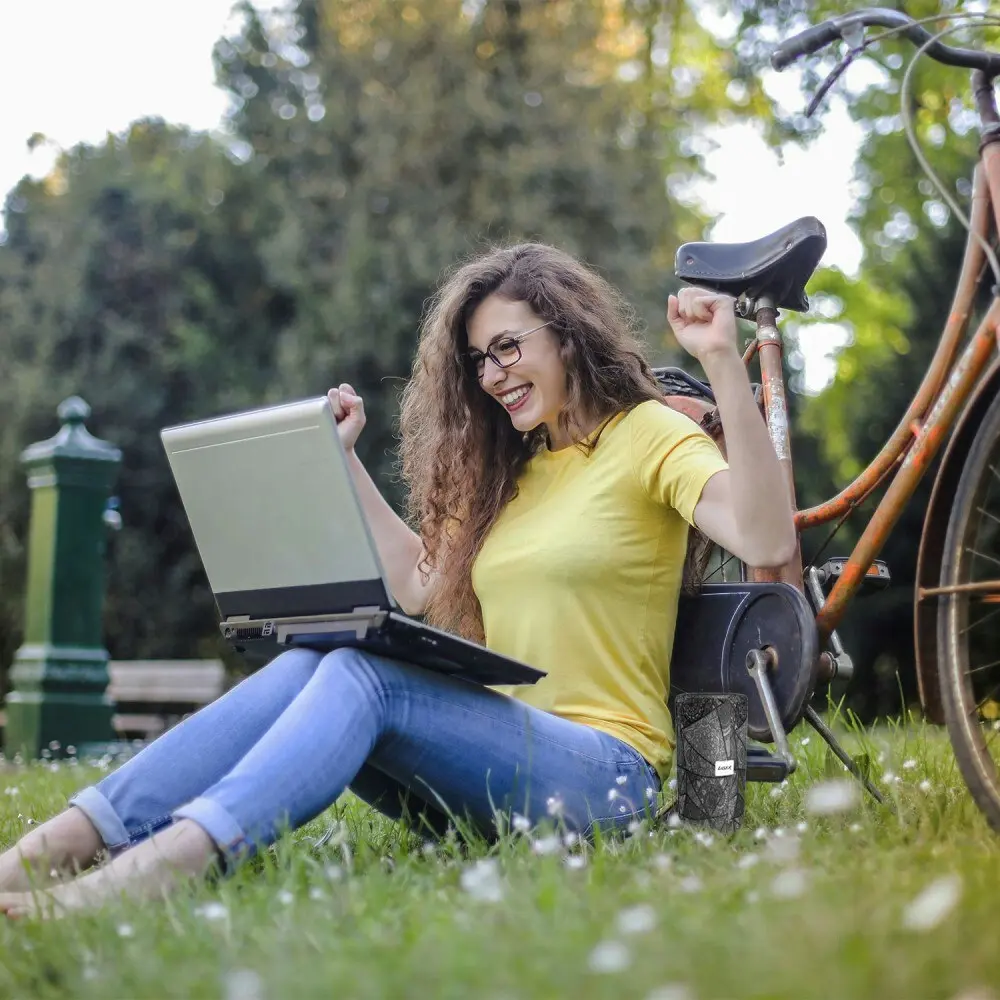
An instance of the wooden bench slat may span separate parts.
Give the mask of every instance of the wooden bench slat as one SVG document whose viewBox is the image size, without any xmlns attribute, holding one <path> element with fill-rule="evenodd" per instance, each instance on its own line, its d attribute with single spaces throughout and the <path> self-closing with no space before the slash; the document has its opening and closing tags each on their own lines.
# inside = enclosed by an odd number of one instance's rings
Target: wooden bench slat
<svg viewBox="0 0 1000 1000">
<path fill-rule="evenodd" d="M 132 704 L 137 702 L 164 703 L 188 702 L 195 704 L 206 704 L 222 694 L 226 675 L 222 662 L 217 660 L 201 661 L 110 661 L 109 666 L 110 681 L 108 691 L 112 701 Z"/>
<path fill-rule="evenodd" d="M 194 710 L 218 698 L 225 689 L 225 668 L 221 660 L 151 660 L 119 661 L 111 660 L 108 665 L 109 678 L 108 695 L 115 705 L 125 709 L 113 715 L 112 724 L 117 733 L 142 733 L 146 739 L 153 739 L 166 730 L 169 716 L 176 716 Z M 0 730 L 6 726 L 6 714 L 0 707 Z"/>
</svg>

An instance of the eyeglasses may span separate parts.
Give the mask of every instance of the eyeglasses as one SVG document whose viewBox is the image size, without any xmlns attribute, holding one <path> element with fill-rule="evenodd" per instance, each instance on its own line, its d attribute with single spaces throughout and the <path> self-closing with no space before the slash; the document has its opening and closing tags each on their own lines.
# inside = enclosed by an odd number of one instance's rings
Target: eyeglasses
<svg viewBox="0 0 1000 1000">
<path fill-rule="evenodd" d="M 498 368 L 507 368 L 517 363 L 522 357 L 520 342 L 529 335 L 544 327 L 549 326 L 552 321 L 548 321 L 522 333 L 503 337 L 484 352 L 470 351 L 467 358 L 480 380 L 484 379 L 487 358 L 491 359 Z"/>
</svg>

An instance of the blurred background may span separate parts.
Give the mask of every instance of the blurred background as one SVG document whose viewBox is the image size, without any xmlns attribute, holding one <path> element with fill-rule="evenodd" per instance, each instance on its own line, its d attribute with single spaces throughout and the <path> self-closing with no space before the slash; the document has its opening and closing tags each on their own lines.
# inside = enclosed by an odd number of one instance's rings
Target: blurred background
<svg viewBox="0 0 1000 1000">
<path fill-rule="evenodd" d="M 423 306 L 447 266 L 489 243 L 538 238 L 582 256 L 621 288 L 638 310 L 654 361 L 689 366 L 667 333 L 664 312 L 676 246 L 688 239 L 755 239 L 803 214 L 817 215 L 831 232 L 826 265 L 811 284 L 812 312 L 787 323 L 799 502 L 804 507 L 833 494 L 873 458 L 916 388 L 949 307 L 965 235 L 921 175 L 902 131 L 898 89 L 911 48 L 885 44 L 850 69 L 812 121 L 801 113 L 838 54 L 779 76 L 766 67 L 775 42 L 851 5 L 810 0 L 303 0 L 287 3 L 89 1 L 0 7 L 0 26 L 11 50 L 0 73 L 7 106 L 0 122 L 0 181 L 6 194 L 0 239 L 0 684 L 22 635 L 29 493 L 18 454 L 57 430 L 56 407 L 67 395 L 81 394 L 94 409 L 88 428 L 124 452 L 118 488 L 123 529 L 109 540 L 105 637 L 112 659 L 221 656 L 215 608 L 162 452 L 158 430 L 178 421 L 314 394 L 347 379 L 365 396 L 369 418 L 358 451 L 391 499 L 401 498 L 393 458 L 399 393 L 410 367 Z M 915 702 L 911 588 L 930 477 L 882 552 L 894 575 L 893 587 L 857 602 L 842 635 L 858 668 L 849 701 L 866 720 Z M 924 61 L 914 75 L 913 106 L 920 137 L 940 175 L 965 203 L 977 143 L 965 74 Z M 898 5 L 914 16 L 988 5 L 915 2 Z M 847 555 L 858 531 L 848 521 L 829 552 Z M 803 544 L 808 557 L 826 532 Z"/>
</svg>

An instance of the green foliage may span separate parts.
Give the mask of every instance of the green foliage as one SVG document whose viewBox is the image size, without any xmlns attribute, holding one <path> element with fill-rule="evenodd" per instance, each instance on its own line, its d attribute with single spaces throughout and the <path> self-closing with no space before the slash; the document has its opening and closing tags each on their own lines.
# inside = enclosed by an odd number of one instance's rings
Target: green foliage
<svg viewBox="0 0 1000 1000">
<path fill-rule="evenodd" d="M 170 655 L 191 649 L 193 626 L 203 635 L 211 626 L 213 605 L 163 458 L 157 432 L 165 424 L 251 404 L 269 397 L 269 372 L 287 308 L 281 294 L 269 288 L 253 235 L 259 212 L 249 178 L 209 139 L 156 122 L 142 122 L 98 148 L 78 147 L 63 156 L 53 174 L 41 182 L 23 181 L 8 200 L 6 245 L 0 251 L 0 342 L 12 391 L 1 394 L 0 525 L 3 598 L 2 655 L 9 658 L 21 618 L 18 597 L 23 585 L 28 494 L 17 456 L 23 446 L 55 432 L 58 401 L 75 392 L 94 406 L 90 429 L 123 449 L 119 494 L 126 528 L 110 545 L 108 629 L 113 653 Z"/>
<path fill-rule="evenodd" d="M 698 160 L 682 148 L 697 123 L 719 113 L 718 92 L 726 70 L 712 61 L 710 38 L 680 5 L 650 4 L 639 10 L 613 3 L 461 4 L 455 0 L 422 0 L 402 7 L 363 0 L 327 3 L 301 2 L 296 17 L 263 25 L 249 12 L 245 38 L 216 48 L 220 76 L 240 99 L 231 126 L 251 146 L 263 193 L 281 221 L 263 245 L 270 272 L 297 302 L 288 352 L 281 357 L 277 376 L 290 392 L 314 392 L 348 379 L 370 400 L 371 423 L 361 445 L 374 472 L 388 473 L 397 390 L 408 373 L 423 304 L 443 270 L 485 243 L 538 238 L 580 254 L 626 290 L 662 357 L 663 305 L 674 247 L 681 238 L 698 234 L 700 220 L 663 196 L 664 179 L 674 168 L 691 174 Z M 691 81 L 712 81 L 707 91 L 691 85 L 680 98 L 673 74 L 681 63 Z"/>
<path fill-rule="evenodd" d="M 125 451 L 120 490 L 125 529 L 110 542 L 107 637 L 115 657 L 214 654 L 214 608 L 157 439 L 160 427 L 185 419 L 319 392 L 345 379 L 366 395 L 369 425 L 358 449 L 390 498 L 400 500 L 393 469 L 398 390 L 407 377 L 424 305 L 446 267 L 491 242 L 537 238 L 584 256 L 626 291 L 658 361 L 678 361 L 662 315 L 677 243 L 700 236 L 704 220 L 671 196 L 699 171 L 706 125 L 752 118 L 776 140 L 822 128 L 795 113 L 774 116 L 760 84 L 773 44 L 844 6 L 795 0 L 690 4 L 677 0 L 555 0 L 539 5 L 495 0 L 302 0 L 290 10 L 244 7 L 241 26 L 215 49 L 219 80 L 231 93 L 232 111 L 218 139 L 147 121 L 102 145 L 70 150 L 44 182 L 23 181 L 7 201 L 5 245 L 0 246 L 0 348 L 6 392 L 0 393 L 0 667 L 8 663 L 20 636 L 28 495 L 16 457 L 24 446 L 54 432 L 57 402 L 76 391 L 95 407 L 90 429 Z M 905 45 L 885 40 L 865 61 L 869 69 L 834 88 L 869 127 L 858 168 L 856 222 L 866 253 L 858 278 L 821 270 L 810 290 L 824 308 L 791 328 L 802 339 L 816 320 L 849 323 L 851 342 L 838 356 L 838 380 L 817 398 L 793 397 L 799 502 L 810 505 L 838 490 L 873 457 L 917 386 L 946 311 L 963 237 L 932 188 L 921 180 L 896 112 Z M 965 202 L 976 136 L 969 128 L 966 74 L 924 61 L 915 72 L 912 105 L 917 131 L 950 189 Z M 887 647 L 873 641 L 865 623 L 890 609 L 893 642 L 881 712 L 897 706 L 893 669 L 910 669 L 908 594 L 922 513 L 919 496 L 885 550 L 901 590 L 858 606 L 853 651 L 862 674 Z M 836 61 L 834 52 L 808 67 L 801 84 L 810 92 Z M 833 547 L 844 552 L 857 531 L 850 523 Z M 922 0 L 906 8 L 917 15 L 937 9 Z"/>
<path fill-rule="evenodd" d="M 560 0 L 538 5 L 489 0 L 303 0 L 293 9 L 261 13 L 246 5 L 239 29 L 215 48 L 219 80 L 232 94 L 232 111 L 221 141 L 155 122 L 141 122 L 101 146 L 71 149 L 44 182 L 23 181 L 7 201 L 7 243 L 0 247 L 0 350 L 11 391 L 0 394 L 0 664 L 7 665 L 20 636 L 28 495 L 17 457 L 23 446 L 54 433 L 57 402 L 76 391 L 94 406 L 90 429 L 124 450 L 120 489 L 124 530 L 110 541 L 106 640 L 113 657 L 208 655 L 217 651 L 213 604 L 157 438 L 160 427 L 191 418 L 324 391 L 347 380 L 366 396 L 369 423 L 358 449 L 391 498 L 400 499 L 392 474 L 398 389 L 408 374 L 422 311 L 443 270 L 488 242 L 538 238 L 584 256 L 627 292 L 659 361 L 677 356 L 662 334 L 674 247 L 700 233 L 703 220 L 665 195 L 665 187 L 698 171 L 696 135 L 707 121 L 764 108 L 759 89 L 750 81 L 730 99 L 726 89 L 736 61 L 681 1 Z"/>
</svg>

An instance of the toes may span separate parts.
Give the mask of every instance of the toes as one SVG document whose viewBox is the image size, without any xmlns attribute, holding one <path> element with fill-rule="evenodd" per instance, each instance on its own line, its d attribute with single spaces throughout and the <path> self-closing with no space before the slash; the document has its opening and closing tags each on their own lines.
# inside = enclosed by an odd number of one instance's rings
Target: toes
<svg viewBox="0 0 1000 1000">
<path fill-rule="evenodd" d="M 0 913 L 4 913 L 9 917 L 16 918 L 24 915 L 26 906 L 30 906 L 30 900 L 26 899 L 23 893 L 0 893 Z"/>
</svg>

